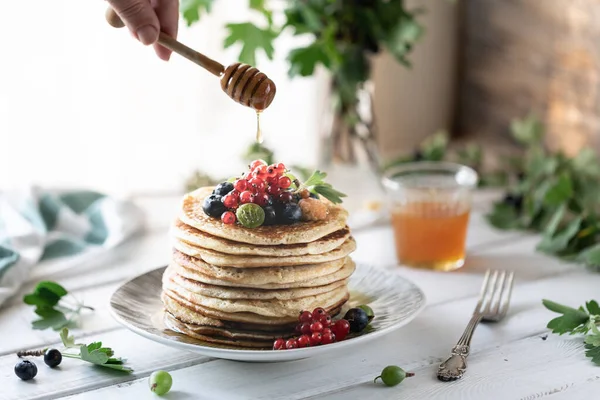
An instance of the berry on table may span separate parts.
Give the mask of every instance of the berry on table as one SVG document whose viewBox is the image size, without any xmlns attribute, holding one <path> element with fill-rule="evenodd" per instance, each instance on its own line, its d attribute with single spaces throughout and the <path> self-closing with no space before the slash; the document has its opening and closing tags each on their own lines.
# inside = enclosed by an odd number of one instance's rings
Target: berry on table
<svg viewBox="0 0 600 400">
<path fill-rule="evenodd" d="M 60 364 L 62 360 L 62 356 L 61 352 L 57 349 L 52 348 L 54 349 L 49 349 L 45 351 L 44 356 L 44 360 L 45 364 L 52 368 L 56 367 Z"/>
<path fill-rule="evenodd" d="M 15 374 L 22 380 L 29 380 L 34 378 L 37 374 L 37 366 L 32 361 L 26 360 L 21 360 L 15 365 L 14 370 Z"/>
<path fill-rule="evenodd" d="M 216 218 L 220 218 L 223 213 L 226 209 L 222 201 L 222 196 L 215 194 L 213 194 L 207 197 L 206 197 L 203 203 L 203 211 L 209 216 Z"/>
<path fill-rule="evenodd" d="M 321 332 L 323 329 L 323 327 L 322 323 L 317 321 L 318 322 L 313 322 L 310 326 L 311 332 Z"/>
<path fill-rule="evenodd" d="M 231 209 L 236 208 L 238 204 L 239 198 L 239 197 L 234 194 L 233 195 L 233 192 L 224 196 L 222 200 L 223 203 L 226 208 Z"/>
<path fill-rule="evenodd" d="M 213 191 L 213 194 L 223 196 L 227 194 L 233 190 L 234 188 L 233 183 L 229 182 L 222 182 L 217 185 Z"/>
<path fill-rule="evenodd" d="M 312 322 L 313 317 L 311 312 L 309 311 L 302 311 L 299 316 L 299 321 L 302 322 Z"/>
<path fill-rule="evenodd" d="M 310 338 L 307 334 L 301 336 L 297 339 L 298 347 L 309 347 L 310 345 Z"/>
<path fill-rule="evenodd" d="M 278 183 L 279 187 L 283 188 L 281 189 L 286 189 L 290 187 L 291 185 L 291 180 L 290 178 L 286 176 L 283 176 L 279 178 Z"/>
<path fill-rule="evenodd" d="M 321 344 L 322 340 L 322 336 L 320 332 L 315 332 L 313 333 L 312 333 L 310 338 L 311 346 L 316 346 Z"/>
<path fill-rule="evenodd" d="M 336 338 L 334 334 L 330 331 L 326 333 L 323 333 L 322 335 L 322 339 L 321 343 L 324 345 L 334 343 L 336 340 Z"/>
<path fill-rule="evenodd" d="M 279 338 L 275 340 L 273 346 L 273 350 L 282 350 L 286 348 L 286 344 L 284 339 L 283 338 Z"/>
<path fill-rule="evenodd" d="M 350 332 L 350 325 L 348 321 L 344 319 L 340 319 L 333 324 L 331 328 L 332 332 L 336 335 L 336 339 L 339 341 L 343 341 Z"/>
<path fill-rule="evenodd" d="M 171 389 L 172 383 L 172 377 L 168 372 L 160 370 L 161 371 L 156 371 L 151 374 L 149 378 L 149 386 L 151 391 L 160 396 L 164 395 Z"/>
<path fill-rule="evenodd" d="M 401 367 L 391 365 L 386 367 L 382 370 L 381 375 L 376 377 L 373 382 L 376 382 L 380 378 L 386 386 L 395 386 L 401 383 L 406 377 L 410 377 L 414 376 L 414 373 L 407 373 Z"/>
<path fill-rule="evenodd" d="M 254 196 L 252 192 L 247 190 L 242 192 L 241 191 L 239 199 L 241 204 L 251 203 L 253 202 L 253 198 Z"/>
<path fill-rule="evenodd" d="M 292 338 L 293 339 L 288 339 L 286 343 L 286 349 L 293 349 L 298 348 L 298 342 L 297 340 Z"/>
<path fill-rule="evenodd" d="M 227 211 L 222 214 L 221 219 L 223 223 L 231 225 L 236 223 L 236 215 L 231 211 Z"/>
</svg>

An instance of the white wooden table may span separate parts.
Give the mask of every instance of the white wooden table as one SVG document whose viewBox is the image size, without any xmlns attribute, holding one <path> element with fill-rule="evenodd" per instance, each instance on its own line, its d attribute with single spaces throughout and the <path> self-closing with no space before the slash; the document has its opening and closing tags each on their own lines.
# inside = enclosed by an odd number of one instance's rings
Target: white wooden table
<svg viewBox="0 0 600 400">
<path fill-rule="evenodd" d="M 22 292 L 29 290 L 40 279 L 51 279 L 59 282 L 88 304 L 96 307 L 96 312 L 85 315 L 80 328 L 73 331 L 82 341 L 100 340 L 128 359 L 135 372 L 130 375 L 107 373 L 77 360 L 65 359 L 59 369 L 49 369 L 39 360 L 37 378 L 28 382 L 20 381 L 13 373 L 17 350 L 58 345 L 59 339 L 57 332 L 30 330 L 30 322 L 34 317 L 32 309 L 21 302 L 21 293 L 0 310 L 0 399 L 45 399 L 67 397 L 82 399 L 142 399 L 155 397 L 148 389 L 147 378 L 154 370 L 162 369 L 170 371 L 175 381 L 167 399 L 299 399 L 313 398 L 348 399 L 587 399 L 596 398 L 600 387 L 600 368 L 593 365 L 584 355 L 581 339 L 547 334 L 546 324 L 554 315 L 542 307 L 541 299 L 546 298 L 576 306 L 587 300 L 600 297 L 600 275 L 536 253 L 534 248 L 539 238 L 529 234 L 498 232 L 489 227 L 483 219 L 480 204 L 472 216 L 468 239 L 469 258 L 465 268 L 453 273 L 437 273 L 394 266 L 395 261 L 391 229 L 387 224 L 355 232 L 359 248 L 354 255 L 356 261 L 379 265 L 412 280 L 423 289 L 427 297 L 427 307 L 413 322 L 380 340 L 331 357 L 272 364 L 255 364 L 213 359 L 170 348 L 141 337 L 123 328 L 109 315 L 108 301 L 112 291 L 127 279 L 167 263 L 169 255 L 166 227 L 176 208 L 177 198 L 163 198 L 144 201 L 153 221 L 147 233 L 129 242 L 89 267 L 50 274 L 39 270 Z M 500 324 L 479 326 L 474 336 L 468 372 L 460 382 L 442 383 L 435 378 L 436 369 L 463 331 L 473 309 L 484 271 L 489 268 L 502 268 L 516 271 L 516 283 L 508 316 Z M 383 367 L 392 364 L 417 374 L 393 389 L 371 383 Z"/>
</svg>

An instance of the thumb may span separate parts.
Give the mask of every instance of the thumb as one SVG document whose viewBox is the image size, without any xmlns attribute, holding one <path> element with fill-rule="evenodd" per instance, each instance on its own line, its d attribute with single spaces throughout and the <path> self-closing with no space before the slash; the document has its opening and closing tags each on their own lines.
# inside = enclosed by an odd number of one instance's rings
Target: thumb
<svg viewBox="0 0 600 400">
<path fill-rule="evenodd" d="M 149 45 L 155 43 L 158 39 L 160 28 L 160 24 L 156 13 L 151 5 L 149 0 L 108 0 L 109 3 L 137 39 L 145 45 Z"/>
</svg>

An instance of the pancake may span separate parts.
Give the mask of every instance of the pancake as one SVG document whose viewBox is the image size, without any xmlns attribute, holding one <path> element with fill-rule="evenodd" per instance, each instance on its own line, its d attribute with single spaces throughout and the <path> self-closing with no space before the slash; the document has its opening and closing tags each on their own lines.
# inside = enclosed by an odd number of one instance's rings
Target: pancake
<svg viewBox="0 0 600 400">
<path fill-rule="evenodd" d="M 187 324 L 179 320 L 170 313 L 166 313 L 164 321 L 166 326 L 172 330 L 201 341 L 221 345 L 237 347 L 263 349 L 272 348 L 274 340 L 279 337 L 289 337 L 294 335 L 288 334 L 283 336 L 263 334 L 265 335 L 224 330 L 222 329 L 191 324 Z"/>
<path fill-rule="evenodd" d="M 312 264 L 327 262 L 342 259 L 344 258 L 356 249 L 356 243 L 354 238 L 350 237 L 339 247 L 329 252 L 321 254 L 310 254 L 297 256 L 279 257 L 234 255 L 226 254 L 190 245 L 177 239 L 173 240 L 173 247 L 186 255 L 201 259 L 207 263 L 215 266 L 241 268 L 283 267 L 288 266 Z"/>
<path fill-rule="evenodd" d="M 171 290 L 163 290 L 163 297 L 168 297 L 175 300 L 176 305 L 172 308 L 173 303 L 165 302 L 165 308 L 179 319 L 183 321 L 189 321 L 194 322 L 194 316 L 201 315 L 207 317 L 220 320 L 239 322 L 257 325 L 282 326 L 283 325 L 292 326 L 297 323 L 299 310 L 293 315 L 278 317 L 260 315 L 249 312 L 225 312 L 194 303 L 184 298 Z M 349 298 L 349 294 L 347 292 L 337 303 L 329 305 L 319 305 L 329 312 L 329 310 L 337 310 L 343 306 Z"/>
<path fill-rule="evenodd" d="M 237 224 L 231 225 L 224 224 L 218 219 L 207 216 L 202 209 L 204 199 L 211 194 L 213 187 L 204 187 L 187 194 L 183 198 L 180 220 L 186 224 L 211 235 L 238 242 L 260 245 L 275 245 L 313 242 L 345 227 L 348 212 L 340 206 L 329 204 L 329 213 L 326 219 L 317 221 L 300 222 L 290 225 L 261 226 L 256 228 L 250 229 Z"/>
<path fill-rule="evenodd" d="M 177 273 L 177 268 L 172 265 L 167 268 L 162 279 L 169 279 L 175 284 L 182 287 L 191 292 L 210 297 L 233 300 L 238 299 L 245 299 L 268 300 L 274 299 L 279 300 L 287 300 L 322 294 L 343 286 L 347 285 L 347 280 L 340 280 L 326 285 L 301 288 L 294 288 L 270 290 L 246 288 L 236 288 L 207 284 L 203 283 L 199 281 L 187 278 Z"/>
<path fill-rule="evenodd" d="M 350 236 L 350 231 L 347 226 L 341 229 L 310 243 L 302 243 L 283 245 L 270 245 L 263 246 L 237 242 L 211 235 L 188 225 L 177 219 L 171 229 L 170 236 L 194 246 L 216 251 L 222 253 L 236 255 L 248 255 L 259 256 L 280 257 L 295 256 L 309 254 L 319 254 L 326 253 L 335 249 L 342 245 Z"/>
<path fill-rule="evenodd" d="M 348 291 L 347 286 L 343 285 L 328 292 L 316 295 L 286 300 L 271 299 L 267 300 L 247 299 L 224 299 L 206 296 L 188 290 L 167 277 L 163 281 L 163 289 L 169 293 L 174 293 L 193 304 L 226 313 L 250 313 L 259 316 L 278 318 L 284 318 L 289 317 L 295 320 L 302 310 L 312 310 L 317 307 L 331 308 L 334 305 L 339 303 L 343 299 L 348 297 Z"/>
<path fill-rule="evenodd" d="M 172 263 L 178 274 L 184 277 L 204 283 L 221 286 L 272 289 L 321 286 L 347 278 L 354 270 L 354 264 L 350 268 L 345 264 L 352 263 L 349 257 L 343 259 L 321 264 L 298 266 L 244 269 L 212 266 L 200 260 L 175 251 L 172 257 Z M 184 267 L 186 271 L 182 270 L 176 266 Z"/>
</svg>

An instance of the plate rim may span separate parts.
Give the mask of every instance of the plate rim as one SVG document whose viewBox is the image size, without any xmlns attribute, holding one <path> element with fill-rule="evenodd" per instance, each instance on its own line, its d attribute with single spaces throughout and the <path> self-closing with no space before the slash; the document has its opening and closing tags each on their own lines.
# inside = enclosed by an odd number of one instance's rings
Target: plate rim
<svg viewBox="0 0 600 400">
<path fill-rule="evenodd" d="M 427 307 L 427 298 L 422 289 L 411 280 L 403 276 L 394 274 L 386 267 L 378 267 L 371 264 L 356 262 L 356 269 L 363 268 L 375 269 L 379 272 L 392 275 L 405 281 L 418 291 L 422 300 L 419 306 L 411 315 L 399 322 L 368 334 L 355 337 L 350 340 L 332 343 L 324 346 L 290 349 L 283 351 L 239 349 L 232 349 L 204 346 L 200 344 L 192 344 L 169 339 L 147 331 L 127 321 L 120 315 L 113 305 L 113 300 L 118 292 L 133 281 L 141 277 L 153 273 L 168 266 L 161 266 L 137 275 L 118 286 L 110 296 L 109 305 L 109 311 L 111 315 L 120 325 L 133 332 L 152 341 L 168 346 L 216 358 L 243 361 L 267 361 L 271 362 L 297 360 L 312 357 L 324 351 L 333 351 L 345 348 L 351 344 L 373 339 L 390 333 L 408 324 Z"/>
</svg>

